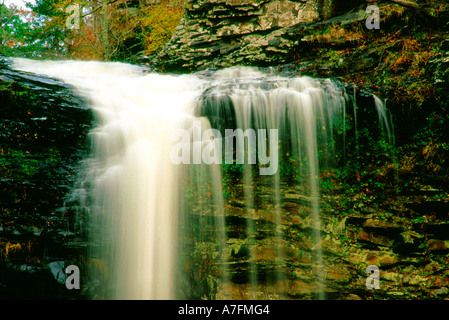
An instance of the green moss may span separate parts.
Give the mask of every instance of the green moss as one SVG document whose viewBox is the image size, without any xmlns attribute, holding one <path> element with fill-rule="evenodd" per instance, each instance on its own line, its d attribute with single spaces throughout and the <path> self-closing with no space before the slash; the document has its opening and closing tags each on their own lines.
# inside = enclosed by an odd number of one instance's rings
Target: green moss
<svg viewBox="0 0 449 320">
<path fill-rule="evenodd" d="M 322 42 L 312 42 L 310 47 L 306 46 L 299 48 L 297 54 L 298 62 L 303 68 L 303 73 L 323 77 L 333 76 L 338 77 L 347 82 L 369 87 L 385 96 L 394 103 L 406 103 L 416 108 L 424 107 L 425 101 L 434 97 L 438 99 L 443 92 L 437 92 L 434 81 L 432 72 L 427 72 L 429 62 L 441 52 L 440 47 L 443 39 L 447 38 L 447 32 L 433 28 L 417 17 L 415 13 L 396 5 L 387 5 L 381 7 L 381 30 L 369 30 L 364 27 L 364 20 L 344 25 L 336 25 L 332 27 L 341 31 L 345 38 L 358 39 L 354 42 L 335 43 L 336 39 Z"/>
</svg>

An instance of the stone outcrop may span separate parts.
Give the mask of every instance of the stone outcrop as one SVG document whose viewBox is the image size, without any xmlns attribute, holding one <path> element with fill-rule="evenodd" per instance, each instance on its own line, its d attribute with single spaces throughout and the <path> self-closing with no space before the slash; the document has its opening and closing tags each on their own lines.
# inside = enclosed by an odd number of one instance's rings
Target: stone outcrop
<svg viewBox="0 0 449 320">
<path fill-rule="evenodd" d="M 412 180 L 423 175 L 423 171 L 419 170 L 412 176 L 403 176 L 392 184 L 384 183 L 376 191 L 360 188 L 360 193 L 346 193 L 343 186 L 338 182 L 330 189 L 322 188 L 320 202 L 320 226 L 321 244 L 315 238 L 316 231 L 312 215 L 313 199 L 307 196 L 306 187 L 292 186 L 281 183 L 279 194 L 279 203 L 258 203 L 258 199 L 268 199 L 276 193 L 269 179 L 261 180 L 253 199 L 255 206 L 248 209 L 245 205 L 243 184 L 238 179 L 233 182 L 233 187 L 237 190 L 225 204 L 225 227 L 226 243 L 222 248 L 218 243 L 217 222 L 214 210 L 193 210 L 188 221 L 193 230 L 202 230 L 202 235 L 194 232 L 186 237 L 187 249 L 184 253 L 188 272 L 188 284 L 183 289 L 182 296 L 197 299 L 317 299 L 321 293 L 327 299 L 349 300 L 372 299 L 448 299 L 449 274 L 447 270 L 449 247 L 449 201 L 447 184 L 441 184 L 432 179 L 418 189 L 412 187 L 400 188 L 396 185 L 399 179 Z M 358 128 L 367 128 L 375 122 L 377 115 L 370 112 L 375 107 L 366 108 L 372 100 L 372 95 L 354 90 L 354 100 L 348 101 L 349 111 L 352 103 L 365 107 L 358 110 L 357 121 Z M 380 285 L 378 289 L 369 289 L 366 285 L 368 266 L 377 266 L 380 272 Z M 322 285 L 317 271 L 320 255 L 322 256 Z M 388 201 L 384 201 L 379 194 L 388 195 Z M 369 189 L 374 188 L 374 181 L 368 184 Z M 355 88 L 347 88 L 348 95 Z M 206 109 L 201 116 L 209 116 Z M 355 138 L 348 133 L 348 141 Z M 365 192 L 376 195 L 368 197 Z"/>
<path fill-rule="evenodd" d="M 71 87 L 59 81 L 46 77 L 10 69 L 7 61 L 2 61 L 0 56 L 0 146 L 0 200 L 1 213 L 0 220 L 0 299 L 39 299 L 74 298 L 80 295 L 79 290 L 67 290 L 55 271 L 54 265 L 70 265 L 72 257 L 78 257 L 85 247 L 75 228 L 75 215 L 71 212 L 63 212 L 65 196 L 72 187 L 80 161 L 88 152 L 88 143 L 87 134 L 91 127 L 93 117 L 85 102 L 74 94 Z"/>
<path fill-rule="evenodd" d="M 449 273 L 447 269 L 449 247 L 448 214 L 438 221 L 405 219 L 399 217 L 411 217 L 430 213 L 428 208 L 423 212 L 403 206 L 395 209 L 395 217 L 389 214 L 394 208 L 383 209 L 355 204 L 358 214 L 346 214 L 335 205 L 340 195 L 324 194 L 322 199 L 321 226 L 321 248 L 312 238 L 310 214 L 308 205 L 286 200 L 278 207 L 265 210 L 256 210 L 251 214 L 231 205 L 226 206 L 227 224 L 226 230 L 228 237 L 226 250 L 217 251 L 216 238 L 206 238 L 194 241 L 190 264 L 192 274 L 196 274 L 196 282 L 191 280 L 189 290 L 196 293 L 195 298 L 207 297 L 214 299 L 316 299 L 318 290 L 317 263 L 318 247 L 322 250 L 324 293 L 326 299 L 348 300 L 373 299 L 448 299 Z M 374 290 L 366 287 L 366 267 L 372 265 L 380 269 L 380 287 Z M 212 230 L 214 217 L 203 214 L 194 215 L 193 222 L 202 225 L 202 230 Z M 230 282 L 219 281 L 220 269 L 213 262 L 223 258 Z M 274 210 L 282 214 L 278 236 L 272 231 L 276 229 L 273 217 Z M 298 193 L 302 190 L 282 188 L 281 194 Z M 442 212 L 449 212 L 449 203 L 441 200 Z M 254 225 L 256 230 L 250 237 L 247 225 Z"/>
<path fill-rule="evenodd" d="M 289 60 L 292 49 L 301 42 L 301 37 L 291 30 L 292 27 L 309 26 L 337 15 L 346 13 L 364 1 L 300 0 L 273 1 L 269 0 L 214 0 L 210 1 L 200 0 L 192 0 L 187 3 L 185 15 L 172 38 L 158 57 L 158 65 L 162 70 L 173 71 L 186 71 L 199 70 L 211 67 L 225 67 L 238 64 L 264 66 L 284 63 Z M 353 19 L 357 16 L 352 16 L 348 19 Z"/>
</svg>

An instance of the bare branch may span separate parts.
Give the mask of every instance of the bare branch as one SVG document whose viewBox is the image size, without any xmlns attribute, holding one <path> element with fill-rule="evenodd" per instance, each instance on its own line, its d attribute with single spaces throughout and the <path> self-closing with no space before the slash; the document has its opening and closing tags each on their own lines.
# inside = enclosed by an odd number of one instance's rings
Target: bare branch
<svg viewBox="0 0 449 320">
<path fill-rule="evenodd" d="M 15 14 L 18 10 L 16 6 L 12 12 L 10 12 L 10 14 L 5 23 L 1 24 L 0 23 L 0 27 L 1 25 L 2 27 L 7 25 L 14 17 Z"/>
<path fill-rule="evenodd" d="M 417 3 L 409 1 L 403 0 L 389 0 L 389 1 L 407 8 L 416 9 L 416 10 L 421 8 L 420 7 Z"/>
<path fill-rule="evenodd" d="M 81 18 L 83 18 L 92 14 L 96 12 L 102 8 L 102 5 L 98 5 L 98 6 L 92 9 L 93 10 L 81 16 Z M 114 0 L 112 1 L 107 3 L 107 5 L 109 5 L 113 4 L 118 1 L 121 1 L 119 0 Z"/>
</svg>

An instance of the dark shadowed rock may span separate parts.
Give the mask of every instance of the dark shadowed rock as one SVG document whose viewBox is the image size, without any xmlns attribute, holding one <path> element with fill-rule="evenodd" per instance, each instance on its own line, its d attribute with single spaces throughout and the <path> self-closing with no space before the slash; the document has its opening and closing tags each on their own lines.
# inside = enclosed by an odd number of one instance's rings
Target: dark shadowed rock
<svg viewBox="0 0 449 320">
<path fill-rule="evenodd" d="M 0 144 L 1 148 L 0 161 L 0 204 L 2 212 L 0 219 L 0 245 L 3 253 L 0 257 L 0 298 L 25 298 L 38 299 L 67 297 L 75 297 L 77 293 L 68 294 L 68 290 L 53 277 L 47 265 L 53 259 L 64 261 L 76 256 L 84 249 L 84 245 L 73 246 L 69 243 L 80 243 L 78 231 L 74 228 L 75 214 L 63 210 L 65 194 L 72 188 L 79 166 L 79 161 L 88 154 L 88 142 L 87 135 L 92 123 L 92 115 L 85 101 L 73 94 L 71 87 L 61 81 L 11 69 L 8 60 L 2 59 L 0 63 Z"/>
</svg>

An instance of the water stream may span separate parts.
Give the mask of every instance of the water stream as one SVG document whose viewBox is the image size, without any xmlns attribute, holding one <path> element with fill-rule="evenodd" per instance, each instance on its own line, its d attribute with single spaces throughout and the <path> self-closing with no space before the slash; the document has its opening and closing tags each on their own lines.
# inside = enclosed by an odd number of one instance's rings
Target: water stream
<svg viewBox="0 0 449 320">
<path fill-rule="evenodd" d="M 183 288 L 189 287 L 189 274 L 200 267 L 193 268 L 185 258 L 192 250 L 191 242 L 215 243 L 209 253 L 215 250 L 220 253 L 212 257 L 225 288 L 231 281 L 228 244 L 226 202 L 222 177 L 225 166 L 242 165 L 241 180 L 244 203 L 246 226 L 247 245 L 249 249 L 248 276 L 252 298 L 258 298 L 256 287 L 260 281 L 257 262 L 250 256 L 256 244 L 256 208 L 267 204 L 273 209 L 275 257 L 273 263 L 277 281 L 285 280 L 282 223 L 280 208 L 285 177 L 303 190 L 310 207 L 312 246 L 317 299 L 325 299 L 326 286 L 321 245 L 320 204 L 320 167 L 323 162 L 332 161 L 334 128 L 345 121 L 346 98 L 338 86 L 328 80 L 319 80 L 306 77 L 287 78 L 266 73 L 253 68 L 234 67 L 204 75 L 175 75 L 148 73 L 135 66 L 119 63 L 68 61 L 36 61 L 14 58 L 14 68 L 57 78 L 71 84 L 79 94 L 87 99 L 96 117 L 95 129 L 91 133 L 92 153 L 71 196 L 85 195 L 82 200 L 88 213 L 91 255 L 101 273 L 93 275 L 102 280 L 96 296 L 109 299 L 169 299 L 190 297 Z M 256 193 L 256 184 L 262 177 L 270 183 L 271 195 L 260 200 Z M 377 98 L 376 106 L 380 122 L 391 135 L 383 103 Z M 204 229 L 197 219 L 209 219 L 213 230 Z"/>
</svg>

